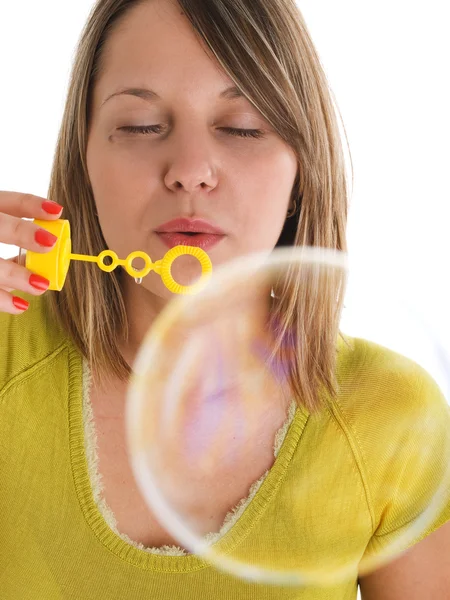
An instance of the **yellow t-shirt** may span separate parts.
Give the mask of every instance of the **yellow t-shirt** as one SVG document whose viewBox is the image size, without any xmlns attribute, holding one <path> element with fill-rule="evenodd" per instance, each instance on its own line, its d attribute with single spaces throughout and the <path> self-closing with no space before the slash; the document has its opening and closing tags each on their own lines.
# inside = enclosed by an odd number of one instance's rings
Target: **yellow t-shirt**
<svg viewBox="0 0 450 600">
<path fill-rule="evenodd" d="M 30 297 L 30 309 L 19 317 L 0 313 L 0 596 L 2 600 L 154 600 L 242 599 L 355 600 L 357 592 L 357 569 L 348 581 L 330 586 L 285 587 L 246 582 L 212 568 L 195 555 L 169 556 L 148 552 L 126 542 L 110 528 L 95 502 L 89 477 L 83 426 L 83 359 L 66 335 L 55 325 L 44 297 Z M 270 565 L 275 569 L 330 566 L 360 559 L 387 546 L 424 511 L 450 461 L 450 408 L 432 377 L 414 361 L 366 340 L 348 337 L 350 347 L 339 345 L 338 368 L 339 397 L 314 416 L 304 409 L 297 409 L 272 468 L 241 516 L 217 543 L 224 552 L 232 550 L 242 558 Z M 450 491 L 437 516 L 406 547 L 411 546 L 450 519 Z"/>
</svg>

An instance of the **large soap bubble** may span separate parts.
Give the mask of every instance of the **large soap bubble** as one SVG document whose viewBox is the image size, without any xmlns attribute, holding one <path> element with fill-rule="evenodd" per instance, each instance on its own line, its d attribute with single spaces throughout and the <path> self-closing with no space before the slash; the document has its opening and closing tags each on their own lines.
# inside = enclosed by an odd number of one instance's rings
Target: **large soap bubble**
<svg viewBox="0 0 450 600">
<path fill-rule="evenodd" d="M 436 423 L 418 420 L 389 396 L 397 377 L 414 382 L 408 371 L 434 378 L 447 394 L 449 367 L 446 351 L 424 318 L 400 293 L 386 294 L 383 270 L 365 269 L 349 276 L 346 254 L 328 249 L 304 247 L 277 249 L 272 253 L 247 256 L 216 269 L 207 287 L 195 296 L 174 298 L 154 323 L 139 350 L 128 394 L 127 429 L 133 471 L 148 506 L 171 536 L 202 565 L 206 562 L 248 580 L 290 585 L 332 584 L 379 567 L 394 558 L 421 536 L 450 502 L 450 434 L 440 444 L 412 449 L 404 440 L 426 439 L 420 432 Z M 420 510 L 392 535 L 381 546 L 369 545 L 377 498 L 370 498 L 374 485 L 384 477 L 375 470 L 392 462 L 394 475 L 397 459 L 404 467 L 401 480 L 389 480 L 393 502 L 416 492 L 408 489 L 408 469 L 419 470 L 436 461 L 431 489 L 420 498 Z M 335 348 L 337 399 L 333 399 L 325 384 L 318 387 L 322 410 L 312 411 L 306 378 L 292 388 L 292 365 L 300 360 L 317 378 L 317 364 L 326 343 Z M 380 464 L 366 453 L 357 422 L 371 422 L 389 442 L 380 451 Z M 381 421 L 369 413 L 376 394 L 389 410 L 380 408 Z M 370 357 L 378 352 L 387 364 L 371 371 Z M 422 350 L 421 360 L 407 353 L 414 345 Z M 368 397 L 367 412 L 361 411 L 361 394 Z M 288 302 L 294 291 L 297 299 L 294 311 Z M 323 337 L 317 338 L 318 325 Z"/>
</svg>

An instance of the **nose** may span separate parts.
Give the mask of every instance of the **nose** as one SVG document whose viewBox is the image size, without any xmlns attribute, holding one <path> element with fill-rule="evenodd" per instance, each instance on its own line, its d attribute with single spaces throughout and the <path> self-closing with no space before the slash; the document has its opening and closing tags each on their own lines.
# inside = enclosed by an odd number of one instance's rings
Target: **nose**
<svg viewBox="0 0 450 600">
<path fill-rule="evenodd" d="M 173 136 L 172 147 L 167 158 L 169 166 L 164 178 L 165 185 L 174 192 L 183 189 L 188 193 L 193 194 L 200 191 L 210 191 L 217 186 L 217 171 L 215 163 L 214 151 L 210 142 L 207 132 L 199 133 L 199 128 L 190 127 L 190 131 L 185 131 Z"/>
</svg>

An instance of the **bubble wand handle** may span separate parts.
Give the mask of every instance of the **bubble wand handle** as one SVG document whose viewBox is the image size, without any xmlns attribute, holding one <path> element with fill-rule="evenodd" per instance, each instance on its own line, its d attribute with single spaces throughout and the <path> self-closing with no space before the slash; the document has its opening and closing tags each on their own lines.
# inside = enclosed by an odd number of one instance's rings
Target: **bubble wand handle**
<svg viewBox="0 0 450 600">
<path fill-rule="evenodd" d="M 64 284 L 71 261 L 75 260 L 96 263 L 99 268 L 106 272 L 110 272 L 119 266 L 123 266 L 127 273 L 134 278 L 143 278 L 152 271 L 160 275 L 165 286 L 174 294 L 194 294 L 199 292 L 209 279 L 212 273 L 212 263 L 205 251 L 197 247 L 179 245 L 169 250 L 161 260 L 153 262 L 146 252 L 135 251 L 122 261 L 113 250 L 104 250 L 97 256 L 85 255 L 72 253 L 69 221 L 60 219 L 51 222 L 34 219 L 34 223 L 57 236 L 58 240 L 53 249 L 45 254 L 27 251 L 26 256 L 26 267 L 35 273 L 47 278 L 50 282 L 49 290 L 61 291 Z M 192 255 L 200 262 L 202 273 L 200 278 L 195 284 L 188 286 L 182 285 L 175 281 L 171 272 L 172 263 L 179 257 L 184 255 Z M 136 258 L 142 258 L 146 265 L 138 271 L 131 265 Z M 111 264 L 105 264 L 105 258 L 111 258 Z"/>
</svg>

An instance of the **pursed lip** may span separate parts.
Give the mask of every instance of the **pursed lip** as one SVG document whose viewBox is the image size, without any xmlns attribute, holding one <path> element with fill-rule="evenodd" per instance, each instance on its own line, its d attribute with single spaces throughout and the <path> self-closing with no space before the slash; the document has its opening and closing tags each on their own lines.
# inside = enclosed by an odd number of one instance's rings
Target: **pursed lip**
<svg viewBox="0 0 450 600">
<path fill-rule="evenodd" d="M 178 218 L 165 223 L 154 230 L 157 233 L 203 233 L 217 235 L 226 235 L 224 231 L 206 220 L 200 219 Z"/>
</svg>

